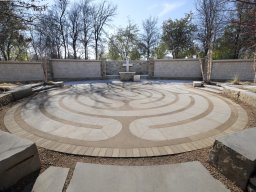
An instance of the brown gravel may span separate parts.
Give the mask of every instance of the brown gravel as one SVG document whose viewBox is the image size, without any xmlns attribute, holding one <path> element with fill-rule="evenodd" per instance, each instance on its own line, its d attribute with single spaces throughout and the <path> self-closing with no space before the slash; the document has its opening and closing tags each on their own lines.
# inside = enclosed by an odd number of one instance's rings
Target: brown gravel
<svg viewBox="0 0 256 192">
<path fill-rule="evenodd" d="M 211 148 L 207 148 L 190 152 L 179 154 L 159 157 L 141 158 L 103 158 L 95 157 L 79 156 L 61 153 L 52 151 L 39 147 L 38 148 L 39 154 L 41 161 L 42 166 L 40 173 L 46 169 L 51 166 L 55 166 L 71 168 L 65 186 L 65 190 L 72 176 L 74 168 L 77 162 L 92 163 L 96 164 L 119 165 L 134 166 L 151 165 L 155 165 L 172 164 L 191 161 L 199 161 L 208 169 L 212 176 L 220 181 L 229 189 L 233 192 L 242 192 L 242 190 L 236 186 L 216 169 L 208 163 L 208 158 L 209 152 Z M 13 187 L 14 188 L 7 190 L 11 192 L 21 191 L 27 186 L 32 183 L 38 174 L 35 174 L 25 178 L 19 182 Z M 249 121 L 247 127 L 256 127 L 256 109 L 250 106 L 246 105 L 242 103 L 238 103 L 247 111 L 249 117 Z M 8 108 L 9 108 L 16 103 L 13 103 L 0 108 L 0 129 L 6 131 L 3 120 L 5 114 Z"/>
</svg>

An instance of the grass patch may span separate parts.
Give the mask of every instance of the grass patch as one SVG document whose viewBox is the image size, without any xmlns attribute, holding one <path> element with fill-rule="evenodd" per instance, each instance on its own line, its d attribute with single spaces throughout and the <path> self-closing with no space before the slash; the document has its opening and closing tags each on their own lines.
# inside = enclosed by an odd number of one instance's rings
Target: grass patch
<svg viewBox="0 0 256 192">
<path fill-rule="evenodd" d="M 235 75 L 233 79 L 234 80 L 227 81 L 230 83 L 234 85 L 240 85 L 241 84 L 240 81 L 239 75 Z"/>
<path fill-rule="evenodd" d="M 256 88 L 249 88 L 248 90 L 254 93 L 256 93 Z"/>
</svg>

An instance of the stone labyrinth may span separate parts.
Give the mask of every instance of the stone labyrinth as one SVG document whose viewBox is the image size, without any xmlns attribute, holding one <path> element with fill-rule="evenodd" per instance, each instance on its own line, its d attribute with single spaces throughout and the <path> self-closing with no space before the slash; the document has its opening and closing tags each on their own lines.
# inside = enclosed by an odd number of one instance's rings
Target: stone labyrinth
<svg viewBox="0 0 256 192">
<path fill-rule="evenodd" d="M 72 87 L 41 93 L 26 102 L 20 103 L 9 109 L 5 117 L 5 124 L 8 130 L 17 135 L 33 140 L 37 145 L 51 150 L 74 154 L 93 156 L 112 157 L 136 157 L 155 156 L 179 153 L 207 147 L 212 145 L 216 136 L 233 132 L 245 128 L 248 120 L 247 113 L 243 108 L 231 101 L 220 96 L 195 89 L 188 85 L 184 84 L 167 84 L 120 83 L 98 83 L 74 85 Z"/>
</svg>

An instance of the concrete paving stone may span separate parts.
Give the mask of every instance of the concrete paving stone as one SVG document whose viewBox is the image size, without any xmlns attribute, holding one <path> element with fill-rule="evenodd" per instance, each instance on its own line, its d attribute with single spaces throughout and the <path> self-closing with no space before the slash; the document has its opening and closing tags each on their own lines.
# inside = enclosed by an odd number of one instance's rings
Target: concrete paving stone
<svg viewBox="0 0 256 192">
<path fill-rule="evenodd" d="M 245 190 L 248 183 L 250 177 L 256 170 L 256 147 L 255 149 L 256 143 L 256 128 L 252 128 L 250 129 L 246 129 L 242 131 L 217 138 L 211 151 L 209 157 L 209 161 L 215 166 L 228 178 L 233 181 L 236 185 Z"/>
<path fill-rule="evenodd" d="M 119 156 L 122 157 L 126 157 L 127 156 L 126 151 L 126 149 L 119 149 Z"/>
<path fill-rule="evenodd" d="M 62 192 L 69 170 L 68 168 L 55 167 L 51 166 L 42 173 L 37 179 L 33 187 L 32 192 Z"/>
<path fill-rule="evenodd" d="M 134 148 L 133 151 L 133 156 L 136 157 L 140 157 L 140 152 L 138 148 Z"/>
<path fill-rule="evenodd" d="M 100 148 L 96 148 L 98 147 L 94 148 L 93 153 L 92 151 L 92 156 L 98 156 L 99 152 L 100 152 Z"/>
<path fill-rule="evenodd" d="M 99 154 L 100 157 L 104 157 L 106 153 L 107 149 L 108 148 L 101 148 Z"/>
<path fill-rule="evenodd" d="M 186 192 L 228 192 L 224 185 L 210 175 L 206 168 L 199 162 L 190 162 L 186 163 L 168 165 L 150 166 L 124 166 L 102 165 L 89 164 L 81 163 L 77 163 L 74 171 L 73 176 L 67 189 L 67 192 L 83 192 L 87 191 L 100 192 L 141 192 L 165 192 L 169 191 Z"/>
<path fill-rule="evenodd" d="M 89 156 L 92 155 L 94 148 L 95 147 L 89 147 L 87 151 L 86 150 L 85 155 Z"/>
<path fill-rule="evenodd" d="M 167 152 L 169 154 L 173 154 L 174 153 L 172 149 L 170 149 L 172 148 L 168 146 L 164 146 L 164 148 Z"/>
<path fill-rule="evenodd" d="M 119 157 L 120 149 L 116 148 L 114 148 L 113 151 L 112 157 Z"/>
<path fill-rule="evenodd" d="M 0 131 L 0 187 L 0 191 L 8 188 L 13 185 L 19 180 L 28 175 L 40 169 L 40 162 L 36 145 L 32 142 L 26 139 L 20 138 L 14 135 L 10 134 L 6 132 Z"/>
<path fill-rule="evenodd" d="M 154 156 L 154 154 L 152 148 L 145 148 L 147 155 L 148 156 Z"/>
<path fill-rule="evenodd" d="M 158 148 L 160 155 L 160 156 L 165 155 L 167 155 L 168 154 L 164 147 L 158 147 Z"/>
<path fill-rule="evenodd" d="M 90 147 L 82 147 L 79 152 L 80 153 L 78 154 L 85 155 L 87 151 L 89 148 Z"/>
<path fill-rule="evenodd" d="M 126 149 L 126 153 L 127 157 L 133 157 L 133 149 Z"/>
<path fill-rule="evenodd" d="M 113 151 L 113 149 L 111 148 L 107 148 L 106 155 L 108 157 L 112 157 Z"/>
<path fill-rule="evenodd" d="M 159 156 L 160 154 L 160 153 L 157 147 L 152 147 L 152 149 L 154 156 Z"/>
</svg>

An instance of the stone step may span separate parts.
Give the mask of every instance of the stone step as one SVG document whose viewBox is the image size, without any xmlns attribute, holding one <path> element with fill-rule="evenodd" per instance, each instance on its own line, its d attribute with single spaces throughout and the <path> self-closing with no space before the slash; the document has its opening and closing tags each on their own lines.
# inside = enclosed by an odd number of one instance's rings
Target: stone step
<svg viewBox="0 0 256 192">
<path fill-rule="evenodd" d="M 44 82 L 39 82 L 41 83 L 36 83 L 30 84 L 30 87 L 33 88 L 38 87 L 44 85 Z"/>
<path fill-rule="evenodd" d="M 35 144 L 30 141 L 2 131 L 0 131 L 0 191 L 8 188 L 15 184 L 19 180 L 28 175 L 40 169 L 40 162 L 37 149 Z"/>
<path fill-rule="evenodd" d="M 203 87 L 204 83 L 203 81 L 193 81 L 193 87 Z"/>
<path fill-rule="evenodd" d="M 202 88 L 198 88 L 198 89 L 209 92 L 219 94 L 223 92 L 219 90 L 206 87 L 200 87 Z"/>
<path fill-rule="evenodd" d="M 165 192 L 169 191 L 186 192 L 225 192 L 229 191 L 224 185 L 210 175 L 206 168 L 199 162 L 189 162 L 185 163 L 168 165 L 148 166 L 126 166 L 104 165 L 77 163 L 72 178 L 68 187 L 67 192 L 82 192 L 86 191 L 99 192 L 149 192 Z"/>
<path fill-rule="evenodd" d="M 222 91 L 224 90 L 224 88 L 220 86 L 213 85 L 209 85 L 205 84 L 204 87 L 217 90 Z"/>
<path fill-rule="evenodd" d="M 48 90 L 56 87 L 53 85 L 42 85 L 44 86 L 40 86 L 32 89 L 33 92 L 38 92 Z"/>
<path fill-rule="evenodd" d="M 62 192 L 69 170 L 68 168 L 55 167 L 51 166 L 42 173 L 37 179 L 33 187 L 32 192 Z"/>
<path fill-rule="evenodd" d="M 217 138 L 214 144 L 213 148 L 210 153 L 209 160 L 213 165 L 219 169 L 221 173 L 223 173 L 226 177 L 234 182 L 238 186 L 242 189 L 245 190 L 247 186 L 249 180 L 251 176 L 256 170 L 256 132 L 256 128 L 250 128 L 252 129 L 247 129 L 240 132 L 224 136 Z"/>
</svg>

